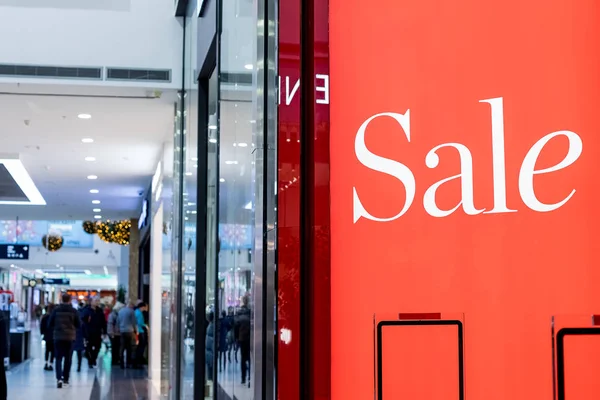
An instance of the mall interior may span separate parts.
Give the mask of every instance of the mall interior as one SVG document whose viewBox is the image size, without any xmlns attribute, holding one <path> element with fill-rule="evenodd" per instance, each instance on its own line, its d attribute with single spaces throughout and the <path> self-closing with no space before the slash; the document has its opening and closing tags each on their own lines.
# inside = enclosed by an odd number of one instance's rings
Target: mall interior
<svg viewBox="0 0 600 400">
<path fill-rule="evenodd" d="M 407 2 L 403 0 L 133 0 L 0 0 L 0 233 L 0 368 L 0 400 L 119 400 L 355 400 L 371 398 L 426 400 L 597 400 L 600 389 L 600 252 L 596 240 L 599 128 L 596 105 L 600 103 L 600 14 L 594 0 L 516 0 Z"/>
</svg>

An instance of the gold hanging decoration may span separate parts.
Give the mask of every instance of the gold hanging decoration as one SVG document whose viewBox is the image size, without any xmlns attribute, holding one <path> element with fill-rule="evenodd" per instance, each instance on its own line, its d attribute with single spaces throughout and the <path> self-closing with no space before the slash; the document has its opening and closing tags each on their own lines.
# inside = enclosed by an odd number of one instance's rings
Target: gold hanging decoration
<svg viewBox="0 0 600 400">
<path fill-rule="evenodd" d="M 44 235 L 42 238 L 42 243 L 44 247 L 45 248 L 49 251 L 51 252 L 55 252 L 59 250 L 63 245 L 64 241 L 62 236 L 55 234 L 47 234 L 49 235 Z"/>
</svg>

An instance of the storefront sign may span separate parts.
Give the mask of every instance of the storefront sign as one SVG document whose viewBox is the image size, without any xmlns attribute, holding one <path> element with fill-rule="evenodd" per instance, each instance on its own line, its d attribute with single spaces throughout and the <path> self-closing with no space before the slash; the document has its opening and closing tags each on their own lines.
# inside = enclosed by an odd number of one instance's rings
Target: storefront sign
<svg viewBox="0 0 600 400">
<path fill-rule="evenodd" d="M 462 372 L 468 398 L 492 400 L 537 400 L 554 396 L 552 332 L 570 325 L 553 323 L 553 317 L 581 315 L 588 325 L 599 306 L 600 256 L 596 242 L 598 213 L 598 156 L 600 152 L 599 84 L 600 15 L 595 1 L 464 0 L 432 3 L 400 0 L 379 0 L 377 6 L 358 0 L 330 0 L 331 98 L 331 400 L 373 398 L 374 391 L 388 399 L 460 399 L 457 380 Z M 567 358 L 567 398 L 586 399 L 600 390 L 600 382 L 590 377 L 598 372 L 596 353 L 600 348 L 597 341 L 583 337 L 570 339 L 564 350 Z M 457 313 L 464 322 L 464 370 L 460 370 L 455 328 L 404 324 L 383 330 L 383 387 L 377 388 L 374 316 L 391 315 L 389 321 L 400 322 L 399 313 Z"/>
<path fill-rule="evenodd" d="M 43 278 L 43 282 L 44 284 L 55 285 L 70 285 L 70 279 L 68 278 Z"/>
<path fill-rule="evenodd" d="M 29 260 L 29 245 L 25 244 L 0 244 L 0 259 L 7 259 L 16 260 L 14 259 L 23 260 Z"/>
</svg>

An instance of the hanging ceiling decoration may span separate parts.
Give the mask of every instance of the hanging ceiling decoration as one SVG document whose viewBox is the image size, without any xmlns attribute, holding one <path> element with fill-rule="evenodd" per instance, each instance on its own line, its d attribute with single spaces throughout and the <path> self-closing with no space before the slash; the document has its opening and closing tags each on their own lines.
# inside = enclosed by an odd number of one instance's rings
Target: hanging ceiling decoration
<svg viewBox="0 0 600 400">
<path fill-rule="evenodd" d="M 63 246 L 64 240 L 62 236 L 55 234 L 47 234 L 49 235 L 44 235 L 42 238 L 42 243 L 43 245 L 48 251 L 53 252 L 57 251 Z"/>
<path fill-rule="evenodd" d="M 84 221 L 82 224 L 83 229 L 86 233 L 91 234 L 96 234 L 97 232 L 97 226 L 94 222 L 90 221 Z"/>
<path fill-rule="evenodd" d="M 98 236 L 104 241 L 108 243 L 114 243 L 125 246 L 130 244 L 131 220 L 123 220 L 119 221 L 110 222 L 112 221 L 100 222 L 96 223 L 96 227 Z"/>
</svg>

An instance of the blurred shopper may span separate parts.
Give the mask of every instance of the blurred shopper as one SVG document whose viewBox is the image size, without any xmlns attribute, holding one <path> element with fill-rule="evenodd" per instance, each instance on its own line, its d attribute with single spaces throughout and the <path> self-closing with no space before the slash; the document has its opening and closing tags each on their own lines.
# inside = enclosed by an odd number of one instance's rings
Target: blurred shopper
<svg viewBox="0 0 600 400">
<path fill-rule="evenodd" d="M 242 305 L 235 319 L 236 333 L 237 340 L 239 344 L 241 356 L 241 366 L 242 384 L 246 384 L 246 378 L 249 378 L 248 373 L 250 365 L 250 351 L 251 329 L 251 312 L 249 306 L 249 297 L 245 295 L 242 299 Z"/>
<path fill-rule="evenodd" d="M 71 304 L 71 296 L 66 293 L 62 295 L 62 304 L 56 307 L 49 319 L 49 329 L 53 329 L 54 341 L 54 347 L 56 351 L 56 363 L 55 370 L 58 389 L 68 385 L 69 383 L 73 349 L 73 344 L 76 339 L 77 329 L 82 325 L 78 314 Z"/>
<path fill-rule="evenodd" d="M 214 320 L 214 312 L 209 312 L 206 317 L 208 324 L 206 331 L 205 346 L 205 358 L 206 370 L 207 376 L 209 381 L 212 381 L 212 371 L 214 356 L 215 333 Z"/>
<path fill-rule="evenodd" d="M 137 323 L 134 309 L 135 307 L 133 302 L 130 302 L 127 307 L 123 307 L 119 312 L 117 322 L 121 336 L 121 344 L 120 363 L 122 370 L 130 366 L 133 358 L 132 349 L 133 349 L 134 339 L 137 334 Z"/>
<path fill-rule="evenodd" d="M 6 373 L 4 363 L 5 358 L 9 357 L 10 350 L 10 346 L 9 342 L 10 336 L 9 332 L 10 322 L 6 317 L 3 311 L 0 311 L 0 400 L 7 400 L 7 386 Z"/>
<path fill-rule="evenodd" d="M 84 356 L 86 348 L 84 327 L 82 323 L 77 330 L 76 335 L 76 339 L 74 343 L 73 351 L 77 356 L 77 372 L 81 372 L 82 363 Z M 78 314 L 81 320 L 84 316 L 84 308 L 82 307 L 78 310 Z M 88 362 L 89 364 L 89 357 Z"/>
<path fill-rule="evenodd" d="M 45 361 L 44 370 L 48 371 L 52 371 L 53 369 L 52 365 L 54 362 L 55 355 L 54 344 L 53 330 L 49 329 L 48 325 L 50 317 L 55 308 L 54 304 L 49 304 L 46 308 L 46 313 L 42 318 L 40 322 L 40 331 L 42 338 L 45 342 Z"/>
<path fill-rule="evenodd" d="M 233 323 L 225 310 L 223 310 L 221 314 L 221 318 L 219 320 L 218 332 L 219 336 L 218 349 L 218 354 L 219 372 L 226 368 L 228 351 L 232 343 L 231 334 L 233 326 Z"/>
<path fill-rule="evenodd" d="M 83 314 L 84 336 L 87 342 L 86 348 L 90 368 L 94 368 L 97 364 L 97 360 L 102 344 L 102 338 L 106 333 L 106 320 L 103 312 L 99 305 L 99 299 L 96 297 L 91 299 L 90 304 L 84 308 Z"/>
<path fill-rule="evenodd" d="M 119 311 L 123 308 L 123 304 L 117 303 L 111 311 L 108 317 L 107 326 L 107 333 L 111 341 L 112 365 L 120 365 L 121 336 L 119 328 L 118 319 L 118 315 Z"/>
<path fill-rule="evenodd" d="M 148 333 L 146 321 L 144 315 L 144 311 L 145 313 L 148 309 L 147 303 L 140 302 L 135 310 L 136 322 L 137 324 L 138 340 L 134 362 L 134 368 L 141 368 L 145 364 L 144 355 L 147 346 L 148 340 Z"/>
</svg>

